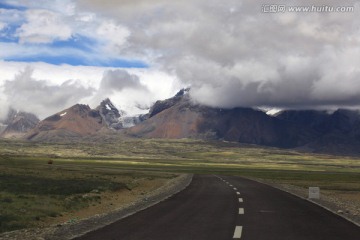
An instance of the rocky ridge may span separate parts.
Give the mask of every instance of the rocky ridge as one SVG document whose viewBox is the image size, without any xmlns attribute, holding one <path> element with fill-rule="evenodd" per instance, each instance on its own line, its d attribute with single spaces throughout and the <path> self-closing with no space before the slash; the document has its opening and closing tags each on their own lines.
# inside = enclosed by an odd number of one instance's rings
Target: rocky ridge
<svg viewBox="0 0 360 240">
<path fill-rule="evenodd" d="M 3 121 L 0 127 L 0 137 L 5 138 L 18 138 L 23 136 L 29 131 L 35 127 L 40 120 L 34 115 L 34 114 L 21 111 L 17 111 L 11 108 L 8 113 L 8 114 L 7 118 Z"/>
</svg>

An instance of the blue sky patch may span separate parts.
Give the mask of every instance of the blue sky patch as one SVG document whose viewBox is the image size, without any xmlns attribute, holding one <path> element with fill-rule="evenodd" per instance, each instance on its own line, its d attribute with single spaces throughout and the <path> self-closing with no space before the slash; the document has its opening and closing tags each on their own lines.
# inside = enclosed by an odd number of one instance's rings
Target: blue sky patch
<svg viewBox="0 0 360 240">
<path fill-rule="evenodd" d="M 18 62 L 43 62 L 51 64 L 58 65 L 66 64 L 74 66 L 90 66 L 105 67 L 128 68 L 148 68 L 149 65 L 141 61 L 136 60 L 116 59 L 105 60 L 93 59 L 90 60 L 85 58 L 76 57 L 70 56 L 72 57 L 64 56 L 32 56 L 28 57 L 13 57 L 4 59 L 5 61 Z"/>
<path fill-rule="evenodd" d="M 0 30 L 0 42 L 18 42 L 19 40 L 18 36 L 17 38 L 16 35 L 16 31 L 20 25 L 7 25 L 4 29 Z"/>
<path fill-rule="evenodd" d="M 21 11 L 24 11 L 28 9 L 25 7 L 12 5 L 4 3 L 0 3 L 0 9 L 13 9 Z"/>
<path fill-rule="evenodd" d="M 4 59 L 4 61 L 19 62 L 43 62 L 56 65 L 68 64 L 74 66 L 87 66 L 108 67 L 131 68 L 147 68 L 150 66 L 143 61 L 118 58 L 113 58 L 105 57 L 99 54 L 94 53 L 94 49 L 98 47 L 98 42 L 94 39 L 89 38 L 81 35 L 77 35 L 66 41 L 58 41 L 48 44 L 36 44 L 26 43 L 22 45 L 27 48 L 40 47 L 39 51 L 32 53 L 34 54 L 24 56 L 19 54 L 10 56 Z M 0 42 L 14 43 L 18 44 L 19 39 L 14 34 L 17 27 L 12 26 L 0 32 Z"/>
<path fill-rule="evenodd" d="M 100 66 L 107 67 L 113 67 L 130 68 L 149 68 L 149 65 L 146 63 L 141 61 L 135 60 L 116 59 L 115 59 L 111 60 L 104 62 L 101 63 Z"/>
<path fill-rule="evenodd" d="M 103 43 L 99 39 L 75 33 L 73 35 L 70 39 L 63 41 L 54 41 L 50 43 L 35 43 L 27 42 L 26 39 L 21 43 L 17 32 L 24 22 L 26 22 L 25 13 L 26 8 L 19 5 L 12 5 L 10 4 L 6 3 L 0 3 L 0 9 L 7 9 L 3 12 L 7 12 L 0 21 L 7 24 L 0 32 L 0 43 L 4 43 L 4 47 L 8 43 L 12 50 L 6 55 L 6 49 L 4 49 L 4 59 L 0 60 L 16 62 L 42 62 L 57 65 L 67 64 L 74 66 L 87 66 L 108 67 L 131 68 L 148 68 L 149 66 L 146 62 L 138 60 L 128 59 L 123 58 L 113 55 L 109 56 L 105 53 L 100 52 Z M 21 16 L 13 18 L 11 17 L 17 15 Z M 17 49 L 14 45 L 16 45 L 20 48 Z M 6 11 L 8 10 L 16 10 L 14 11 Z"/>
<path fill-rule="evenodd" d="M 71 48 L 78 49 L 84 51 L 90 52 L 94 51 L 92 50 L 97 44 L 98 43 L 94 40 L 90 38 L 80 35 L 76 35 L 66 41 L 56 41 L 48 45 L 49 47 L 54 48 Z"/>
</svg>

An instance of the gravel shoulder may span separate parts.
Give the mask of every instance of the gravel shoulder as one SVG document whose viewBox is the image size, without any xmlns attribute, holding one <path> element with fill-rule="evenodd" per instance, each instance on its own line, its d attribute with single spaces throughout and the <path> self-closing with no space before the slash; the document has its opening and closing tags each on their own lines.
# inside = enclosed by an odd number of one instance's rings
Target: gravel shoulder
<svg viewBox="0 0 360 240">
<path fill-rule="evenodd" d="M 78 221 L 79 222 L 61 224 L 46 228 L 28 229 L 4 233 L 0 235 L 0 240 L 14 240 L 18 239 L 35 240 L 69 240 L 100 228 L 147 208 L 152 206 L 158 203 L 183 190 L 191 183 L 193 175 L 191 174 L 183 174 L 170 180 L 163 186 L 143 196 L 135 202 L 126 205 L 120 208 L 105 214 L 96 215 L 92 217 Z"/>
</svg>

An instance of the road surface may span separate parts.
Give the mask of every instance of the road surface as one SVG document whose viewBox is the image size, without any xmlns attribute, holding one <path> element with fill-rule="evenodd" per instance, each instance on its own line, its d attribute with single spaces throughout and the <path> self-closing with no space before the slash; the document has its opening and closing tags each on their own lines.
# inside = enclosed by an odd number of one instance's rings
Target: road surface
<svg viewBox="0 0 360 240">
<path fill-rule="evenodd" d="M 212 176 L 196 175 L 188 188 L 166 200 L 152 207 L 93 232 L 76 239 L 81 240 L 175 240 L 225 240 L 230 239 L 257 240 L 360 240 L 360 228 L 338 216 L 316 205 L 287 193 L 263 184 L 239 177 Z"/>
</svg>

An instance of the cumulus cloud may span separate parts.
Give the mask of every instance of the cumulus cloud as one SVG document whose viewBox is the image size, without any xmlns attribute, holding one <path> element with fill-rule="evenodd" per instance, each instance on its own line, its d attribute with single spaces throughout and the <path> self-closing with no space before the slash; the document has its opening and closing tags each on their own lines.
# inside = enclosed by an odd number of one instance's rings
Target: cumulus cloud
<svg viewBox="0 0 360 240">
<path fill-rule="evenodd" d="M 70 26 L 64 22 L 60 14 L 48 10 L 38 9 L 31 9 L 27 11 L 26 16 L 27 22 L 17 29 L 17 34 L 22 44 L 27 42 L 32 43 L 50 43 L 56 40 L 66 40 L 70 38 L 72 34 L 72 30 Z"/>
<path fill-rule="evenodd" d="M 4 22 L 8 24 L 18 24 L 24 21 L 25 20 L 25 16 L 23 15 L 21 11 L 14 9 L 0 9 L 0 21 Z"/>
<path fill-rule="evenodd" d="M 112 61 L 128 59 L 133 60 L 132 56 L 124 54 L 119 54 L 127 42 L 130 32 L 127 27 L 121 24 L 117 21 L 97 13 L 85 11 L 77 11 L 75 1 L 71 0 L 58 0 L 49 2 L 44 0 L 36 1 L 27 1 L 18 0 L 5 2 L 25 9 L 4 9 L 0 8 L 0 36 L 12 41 L 3 41 L 0 38 L 0 44 L 4 46 L 3 50 L 0 54 L 0 58 L 15 60 L 27 58 L 35 59 L 41 61 L 48 61 L 55 60 L 71 62 L 71 58 L 83 59 L 82 64 L 93 65 L 111 65 Z M 1 31 L 2 23 L 6 24 L 6 31 Z"/>
<path fill-rule="evenodd" d="M 103 42 L 105 46 L 104 49 L 109 53 L 113 53 L 111 52 L 115 49 L 114 48 L 119 50 L 115 52 L 119 52 L 119 51 L 123 46 L 130 34 L 129 30 L 123 26 L 119 25 L 112 21 L 103 21 L 99 26 L 96 31 L 97 35 L 101 41 L 102 42 Z"/>
<path fill-rule="evenodd" d="M 318 108 L 360 106 L 360 86 L 358 82 L 360 70 L 360 37 L 359 3 L 354 0 L 343 2 L 332 0 L 320 0 L 315 2 L 310 0 L 286 1 L 280 0 L 276 3 L 291 6 L 345 6 L 354 6 L 354 12 L 342 13 L 297 13 L 291 12 L 268 14 L 262 12 L 262 4 L 274 4 L 268 1 L 236 0 L 214 1 L 199 0 L 169 1 L 158 0 L 154 1 L 107 1 L 106 4 L 98 0 L 78 0 L 78 7 L 112 17 L 126 26 L 132 32 L 128 39 L 128 47 L 123 52 L 147 56 L 157 67 L 175 75 L 186 85 L 191 85 L 191 96 L 197 101 L 211 106 L 224 107 L 247 106 L 256 107 L 305 108 Z"/>
<path fill-rule="evenodd" d="M 140 81 L 139 77 L 137 75 L 128 73 L 126 70 L 120 69 L 116 69 L 118 70 L 109 70 L 105 72 L 100 85 L 100 90 L 105 91 L 120 91 L 126 88 L 140 89 L 144 89 L 145 90 L 146 88 Z"/>
<path fill-rule="evenodd" d="M 0 58 L 10 58 L 14 56 L 34 56 L 34 54 L 54 56 L 62 56 L 59 52 L 65 52 L 70 56 L 104 60 L 116 57 L 143 60 L 151 66 L 146 73 L 139 70 L 117 70 L 104 68 L 97 71 L 97 80 L 92 79 L 94 92 L 83 95 L 95 103 L 109 96 L 121 108 L 133 104 L 149 105 L 156 100 L 169 97 L 176 87 L 191 86 L 191 95 L 195 101 L 211 106 L 226 107 L 309 108 L 360 107 L 360 33 L 359 2 L 354 0 L 343 2 L 336 0 L 278 0 L 276 4 L 284 4 L 288 6 L 335 6 L 343 5 L 356 7 L 353 13 L 296 13 L 288 11 L 284 13 L 262 13 L 263 4 L 274 4 L 270 1 L 236 0 L 213 1 L 203 0 L 186 0 L 178 1 L 156 0 L 151 1 L 143 0 L 136 1 L 124 0 L 68 0 L 44 1 L 8 0 L 6 2 L 28 7 L 25 15 L 17 10 L 1 10 L 0 21 L 11 25 L 16 22 L 20 27 L 17 32 L 21 42 L 28 43 L 49 43 L 59 40 L 66 40 L 73 36 L 86 36 L 88 45 L 86 49 L 52 48 L 45 44 L 27 46 L 14 43 L 0 43 Z M 35 80 L 44 78 L 28 77 L 30 83 L 37 83 L 50 89 L 60 88 L 59 84 Z M 87 80 L 86 73 L 78 78 L 83 82 L 74 90 L 90 89 L 83 86 Z M 61 66 L 65 75 L 71 76 L 68 66 Z M 8 86 L 6 97 L 10 94 L 10 80 L 4 86 Z M 66 100 L 69 96 L 66 91 L 59 90 Z M 68 82 L 72 87 L 75 82 Z M 151 70 L 157 74 L 151 75 Z M 66 83 L 62 88 L 67 89 Z"/>
<path fill-rule="evenodd" d="M 129 115 L 134 115 L 147 113 L 148 110 L 154 102 L 160 99 L 165 99 L 173 96 L 183 85 L 171 76 L 155 70 L 141 69 L 109 69 L 104 72 L 100 82 L 99 87 L 94 95 L 89 100 L 90 105 L 96 107 L 100 102 L 106 98 L 110 98 L 113 103 L 120 109 L 124 111 Z"/>
<path fill-rule="evenodd" d="M 169 98 L 174 95 L 179 89 L 184 87 L 182 84 L 171 76 L 159 71 L 152 69 L 116 69 L 99 67 L 83 66 L 75 66 L 63 65 L 59 66 L 43 63 L 32 63 L 4 62 L 0 61 L 0 68 L 2 71 L 0 78 L 0 119 L 1 117 L 1 111 L 6 112 L 9 105 L 15 105 L 19 107 L 26 101 L 24 100 L 20 103 L 14 103 L 19 100 L 10 96 L 22 95 L 24 91 L 22 87 L 10 94 L 4 92 L 4 86 L 10 86 L 8 82 L 18 78 L 19 73 L 17 69 L 25 69 L 28 65 L 32 71 L 25 74 L 21 71 L 24 79 L 30 79 L 29 84 L 24 80 L 22 85 L 27 85 L 32 86 L 34 81 L 41 82 L 40 86 L 45 86 L 45 88 L 58 89 L 58 96 L 64 94 L 64 98 L 68 97 L 70 94 L 74 95 L 74 99 L 62 104 L 58 103 L 58 107 L 46 103 L 47 97 L 52 92 L 30 95 L 34 99 L 27 98 L 26 110 L 38 114 L 43 118 L 70 106 L 76 103 L 80 103 L 89 104 L 91 108 L 96 108 L 103 99 L 110 98 L 115 105 L 119 108 L 126 111 L 130 115 L 134 115 L 146 112 L 146 108 L 151 106 L 156 100 Z M 74 83 L 75 89 L 70 90 L 66 89 L 60 90 L 65 82 Z M 85 92 L 84 97 L 79 96 L 80 92 Z M 74 79 L 77 81 L 70 81 L 67 79 Z M 18 75 L 14 78 L 14 72 Z M 139 106 L 145 109 L 145 110 L 140 109 Z"/>
<path fill-rule="evenodd" d="M 6 80 L 3 86 L 3 92 L 7 102 L 14 108 L 19 110 L 31 112 L 36 114 L 42 118 L 46 117 L 50 113 L 54 113 L 62 110 L 67 107 L 80 102 L 80 100 L 93 94 L 94 89 L 90 88 L 85 88 L 80 82 L 71 80 L 66 81 L 59 85 L 51 85 L 45 80 L 37 80 L 32 77 L 33 69 L 29 67 L 16 75 L 13 80 Z"/>
<path fill-rule="evenodd" d="M 131 115 L 137 114 L 142 111 L 135 106 L 138 105 L 145 105 L 149 104 L 149 99 L 152 99 L 151 94 L 147 86 L 142 83 L 138 75 L 134 73 L 130 73 L 126 70 L 122 69 L 118 69 L 114 70 L 109 70 L 105 71 L 101 80 L 99 88 L 94 96 L 91 101 L 93 105 L 98 104 L 103 100 L 108 97 L 122 110 L 126 112 Z"/>
<path fill-rule="evenodd" d="M 0 97 L 0 120 L 4 120 L 6 117 L 9 109 L 9 105 L 5 97 L 1 94 Z M 1 91 L 1 86 L 0 89 Z"/>
</svg>

